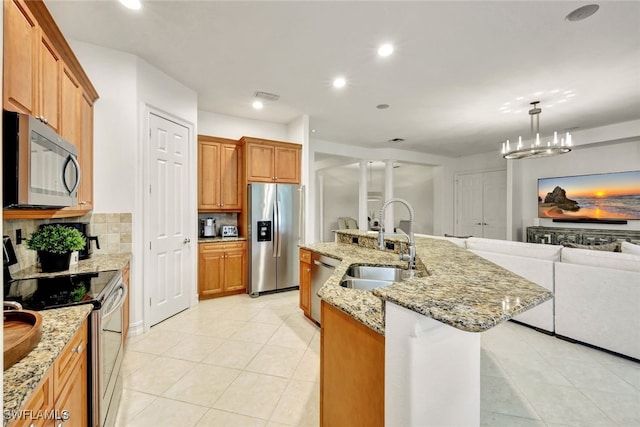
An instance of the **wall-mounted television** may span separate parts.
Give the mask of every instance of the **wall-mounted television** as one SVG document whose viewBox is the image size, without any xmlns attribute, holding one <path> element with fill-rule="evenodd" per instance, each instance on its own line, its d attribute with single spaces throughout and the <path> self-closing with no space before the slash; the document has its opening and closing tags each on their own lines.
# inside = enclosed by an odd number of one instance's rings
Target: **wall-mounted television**
<svg viewBox="0 0 640 427">
<path fill-rule="evenodd" d="M 640 220 L 640 171 L 620 172 L 560 177 L 542 178 L 538 179 L 538 217 L 571 222 L 590 221 L 613 221 Z"/>
</svg>

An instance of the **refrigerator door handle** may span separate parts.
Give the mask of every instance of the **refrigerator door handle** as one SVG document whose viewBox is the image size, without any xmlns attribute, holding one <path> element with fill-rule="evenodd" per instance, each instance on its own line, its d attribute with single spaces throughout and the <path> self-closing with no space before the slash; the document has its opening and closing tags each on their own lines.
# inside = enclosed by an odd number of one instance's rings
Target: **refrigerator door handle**
<svg viewBox="0 0 640 427">
<path fill-rule="evenodd" d="M 299 221 L 298 219 L 299 228 L 298 233 L 299 243 L 306 243 L 305 234 L 305 219 L 306 199 L 305 194 L 306 196 L 305 186 L 300 186 L 299 189 Z"/>
<path fill-rule="evenodd" d="M 274 201 L 272 207 L 272 222 L 273 226 L 272 235 L 272 254 L 274 258 L 277 257 L 278 243 L 278 219 L 277 206 L 277 202 Z"/>
<path fill-rule="evenodd" d="M 278 234 L 277 243 L 277 257 L 281 257 L 282 247 L 281 223 L 281 216 L 280 203 L 281 202 L 277 201 L 275 202 L 277 209 L 277 224 L 278 222 L 277 231 L 277 236 Z"/>
</svg>

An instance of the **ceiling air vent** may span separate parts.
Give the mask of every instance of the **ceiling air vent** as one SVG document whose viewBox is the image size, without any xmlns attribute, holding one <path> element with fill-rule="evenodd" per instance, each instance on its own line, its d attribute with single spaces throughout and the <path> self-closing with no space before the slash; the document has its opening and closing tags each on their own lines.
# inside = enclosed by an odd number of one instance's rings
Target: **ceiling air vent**
<svg viewBox="0 0 640 427">
<path fill-rule="evenodd" d="M 279 95 L 261 91 L 256 91 L 255 93 L 255 97 L 258 98 L 269 101 L 276 101 L 278 100 L 280 96 Z"/>
<path fill-rule="evenodd" d="M 398 143 L 403 142 L 406 140 L 402 138 L 394 138 L 387 141 L 389 142 Z"/>
</svg>

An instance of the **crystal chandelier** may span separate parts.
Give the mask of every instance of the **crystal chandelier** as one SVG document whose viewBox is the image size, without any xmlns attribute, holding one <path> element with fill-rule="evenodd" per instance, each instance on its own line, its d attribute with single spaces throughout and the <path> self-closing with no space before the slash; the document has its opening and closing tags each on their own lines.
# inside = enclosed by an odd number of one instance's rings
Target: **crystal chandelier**
<svg viewBox="0 0 640 427">
<path fill-rule="evenodd" d="M 539 133 L 539 116 L 542 110 L 537 105 L 540 101 L 531 102 L 533 108 L 527 112 L 531 117 L 531 135 L 532 139 L 530 144 L 524 144 L 520 136 L 517 144 L 510 144 L 509 140 L 502 143 L 502 156 L 506 159 L 518 159 L 542 157 L 552 156 L 570 152 L 572 143 L 571 135 L 568 131 L 564 137 L 558 138 L 558 133 L 554 132 L 553 140 L 548 141 L 546 144 L 541 143 Z M 534 116 L 535 118 L 535 128 L 534 125 Z"/>
</svg>

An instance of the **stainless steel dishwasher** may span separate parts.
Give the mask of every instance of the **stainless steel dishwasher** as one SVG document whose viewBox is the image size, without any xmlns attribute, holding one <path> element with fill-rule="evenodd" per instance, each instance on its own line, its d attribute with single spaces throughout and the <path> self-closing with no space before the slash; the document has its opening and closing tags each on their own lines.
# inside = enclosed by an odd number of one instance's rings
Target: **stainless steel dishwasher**
<svg viewBox="0 0 640 427">
<path fill-rule="evenodd" d="M 335 267 L 339 265 L 340 261 L 335 259 L 314 253 L 312 254 L 311 287 L 311 317 L 318 323 L 320 323 L 321 317 L 321 310 L 320 297 L 316 294 L 319 290 L 334 272 Z"/>
</svg>

